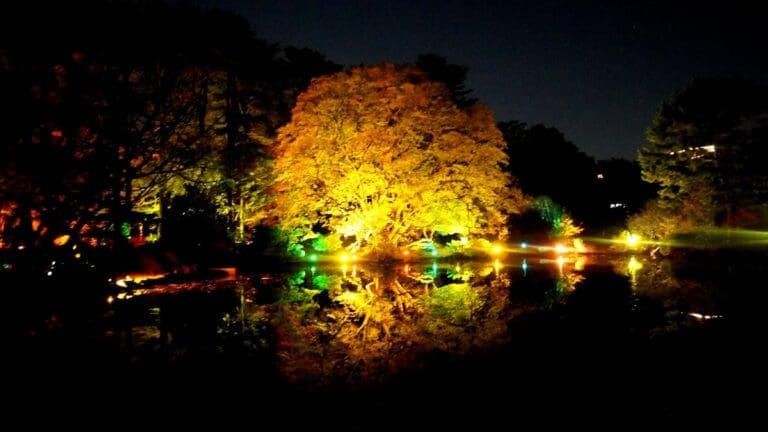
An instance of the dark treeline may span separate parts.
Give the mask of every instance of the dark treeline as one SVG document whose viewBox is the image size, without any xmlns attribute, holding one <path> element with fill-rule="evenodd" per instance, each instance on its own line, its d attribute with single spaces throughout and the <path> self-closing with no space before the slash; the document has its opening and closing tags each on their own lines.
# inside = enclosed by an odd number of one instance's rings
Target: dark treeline
<svg viewBox="0 0 768 432">
<path fill-rule="evenodd" d="M 244 18 L 224 12 L 171 6 L 158 2 L 81 2 L 73 5 L 57 2 L 31 2 L 3 15 L 3 31 L 0 46 L 0 82 L 5 123 L 0 132 L 3 176 L 0 180 L 0 199 L 3 203 L 3 242 L 28 248 L 47 245 L 57 238 L 94 246 L 120 246 L 127 238 L 159 238 L 161 229 L 169 238 L 186 239 L 190 233 L 173 232 L 185 224 L 160 224 L 164 218 L 183 219 L 191 213 L 223 226 L 233 238 L 242 239 L 246 222 L 259 217 L 269 183 L 269 162 L 265 150 L 278 128 L 287 121 L 296 96 L 307 87 L 312 77 L 341 69 L 317 52 L 265 42 L 254 37 Z M 191 193 L 205 196 L 206 208 L 173 206 L 173 200 Z"/>
</svg>

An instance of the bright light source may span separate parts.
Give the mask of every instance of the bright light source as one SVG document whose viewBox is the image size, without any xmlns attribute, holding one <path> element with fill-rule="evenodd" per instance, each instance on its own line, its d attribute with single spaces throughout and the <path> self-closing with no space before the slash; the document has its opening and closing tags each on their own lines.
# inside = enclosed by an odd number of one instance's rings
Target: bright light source
<svg viewBox="0 0 768 432">
<path fill-rule="evenodd" d="M 438 251 L 436 249 L 432 249 L 431 255 L 434 257 L 437 257 L 438 255 Z"/>
<path fill-rule="evenodd" d="M 106 300 L 108 304 L 112 304 L 114 301 L 114 297 L 112 296 L 108 296 Z"/>
<path fill-rule="evenodd" d="M 316 262 L 318 258 L 316 254 L 310 254 L 308 258 L 310 262 Z"/>
<path fill-rule="evenodd" d="M 493 255 L 497 255 L 501 253 L 502 251 L 502 250 L 501 246 L 498 245 L 494 245 L 492 249 L 492 251 Z"/>
<path fill-rule="evenodd" d="M 526 249 L 528 246 L 529 245 L 525 242 L 521 242 L 520 245 L 520 246 L 522 249 Z"/>
<path fill-rule="evenodd" d="M 341 262 L 345 263 L 349 261 L 349 255 L 347 254 L 342 254 L 340 257 Z"/>
<path fill-rule="evenodd" d="M 464 236 L 460 237 L 460 243 L 463 245 L 467 245 L 469 242 L 468 238 Z"/>
<path fill-rule="evenodd" d="M 48 271 L 47 274 L 47 276 L 52 276 L 53 272 L 52 271 Z"/>
<path fill-rule="evenodd" d="M 568 250 L 569 249 L 565 246 L 561 244 L 557 244 L 554 248 L 555 252 L 559 254 L 563 254 L 567 252 Z"/>
<path fill-rule="evenodd" d="M 627 246 L 632 248 L 637 246 L 638 245 L 640 241 L 640 237 L 638 235 L 634 234 L 628 233 L 626 239 L 626 244 Z"/>
</svg>

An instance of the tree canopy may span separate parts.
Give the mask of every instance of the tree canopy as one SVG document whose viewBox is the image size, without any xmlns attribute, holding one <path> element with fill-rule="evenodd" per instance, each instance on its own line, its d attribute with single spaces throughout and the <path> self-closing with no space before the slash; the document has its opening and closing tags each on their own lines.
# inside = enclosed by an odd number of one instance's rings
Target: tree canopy
<svg viewBox="0 0 768 432">
<path fill-rule="evenodd" d="M 764 163 L 768 155 L 768 89 L 737 78 L 717 77 L 696 80 L 662 103 L 647 132 L 647 144 L 638 152 L 644 180 L 659 185 L 660 204 L 669 208 L 694 207 L 699 214 L 710 214 L 709 223 L 742 224 L 732 219 L 740 210 L 751 209 L 761 211 L 758 207 L 768 199 L 768 166 Z"/>
<path fill-rule="evenodd" d="M 283 230 L 296 233 L 297 238 L 310 238 L 320 231 L 337 237 L 353 250 L 390 254 L 409 242 L 440 235 L 470 236 L 475 235 L 503 236 L 507 213 L 517 211 L 521 202 L 519 190 L 512 186 L 512 178 L 501 169 L 507 163 L 502 136 L 494 124 L 492 112 L 480 104 L 464 109 L 457 107 L 444 84 L 429 81 L 422 71 L 412 67 L 384 64 L 377 66 L 356 68 L 316 79 L 298 99 L 290 122 L 280 130 L 274 146 L 276 186 L 276 212 Z"/>
</svg>

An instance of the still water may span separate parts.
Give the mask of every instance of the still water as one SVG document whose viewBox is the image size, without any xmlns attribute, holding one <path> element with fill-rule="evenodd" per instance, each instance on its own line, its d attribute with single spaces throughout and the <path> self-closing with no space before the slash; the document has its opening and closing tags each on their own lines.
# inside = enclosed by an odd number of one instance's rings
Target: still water
<svg viewBox="0 0 768 432">
<path fill-rule="evenodd" d="M 31 398 L 59 404 L 68 399 L 62 389 L 82 388 L 89 378 L 92 404 L 122 399 L 131 407 L 153 395 L 164 398 L 155 406 L 164 407 L 169 399 L 197 405 L 203 413 L 218 403 L 224 413 L 240 402 L 240 411 L 298 409 L 306 415 L 281 417 L 284 421 L 349 430 L 391 430 L 415 419 L 422 428 L 454 428 L 456 419 L 472 422 L 474 428 L 496 427 L 499 421 L 544 424 L 678 425 L 686 427 L 755 418 L 761 411 L 750 404 L 757 385 L 768 360 L 763 352 L 768 258 L 765 253 L 724 251 L 690 253 L 660 260 L 641 255 L 536 256 L 512 255 L 498 261 L 426 261 L 384 267 L 362 262 L 302 264 L 229 277 L 155 280 L 88 290 L 70 285 L 5 289 L 11 328 L 21 341 L 5 351 L 5 358 L 14 360 Z M 269 402 L 254 402 L 253 398 L 267 396 Z"/>
<path fill-rule="evenodd" d="M 277 270 L 202 281 L 147 281 L 82 301 L 45 303 L 25 325 L 26 350 L 32 360 L 46 362 L 64 352 L 69 359 L 126 367 L 237 367 L 262 370 L 289 382 L 320 385 L 385 382 L 402 374 L 427 368 L 436 357 L 456 361 L 510 350 L 526 341 L 548 339 L 553 344 L 628 341 L 644 343 L 730 322 L 743 322 L 758 312 L 755 293 L 765 276 L 762 257 L 741 258 L 699 257 L 690 263 L 651 259 L 642 255 L 516 256 L 489 262 L 434 261 L 406 263 L 386 268 L 369 263 L 321 263 L 298 265 Z"/>
</svg>

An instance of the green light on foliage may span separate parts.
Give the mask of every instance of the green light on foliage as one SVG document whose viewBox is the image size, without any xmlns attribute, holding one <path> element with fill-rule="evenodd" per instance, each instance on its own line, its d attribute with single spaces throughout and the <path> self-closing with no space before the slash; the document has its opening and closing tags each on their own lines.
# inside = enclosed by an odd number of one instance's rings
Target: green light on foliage
<svg viewBox="0 0 768 432">
<path fill-rule="evenodd" d="M 323 291 L 327 290 L 329 286 L 331 281 L 331 277 L 326 274 L 320 274 L 312 278 L 312 283 L 315 288 Z"/>
<path fill-rule="evenodd" d="M 431 254 L 433 257 L 437 257 L 439 255 L 437 250 L 436 249 L 432 249 Z"/>
<path fill-rule="evenodd" d="M 130 231 L 131 233 L 131 227 L 129 223 L 122 223 L 121 226 L 121 234 L 124 238 L 129 239 L 131 238 Z"/>
<path fill-rule="evenodd" d="M 308 258 L 310 262 L 317 262 L 318 258 L 316 254 L 310 254 Z"/>
<path fill-rule="evenodd" d="M 433 262 L 432 265 L 432 274 L 434 278 L 435 276 L 436 278 L 437 274 L 438 267 L 436 262 Z"/>
<path fill-rule="evenodd" d="M 318 252 L 327 252 L 329 247 L 327 239 L 323 236 L 320 236 L 311 241 L 311 248 Z"/>
</svg>

